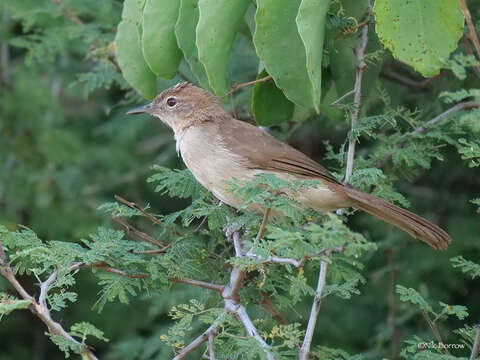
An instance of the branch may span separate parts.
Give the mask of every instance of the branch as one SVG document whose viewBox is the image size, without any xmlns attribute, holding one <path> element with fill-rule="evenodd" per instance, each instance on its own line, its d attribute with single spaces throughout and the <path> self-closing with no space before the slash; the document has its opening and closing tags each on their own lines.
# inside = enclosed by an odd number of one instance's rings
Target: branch
<svg viewBox="0 0 480 360">
<path fill-rule="evenodd" d="M 220 294 L 222 293 L 225 287 L 226 286 L 220 285 L 218 285 L 201 281 L 192 279 L 173 278 L 169 278 L 168 281 L 170 282 L 174 282 L 187 284 L 200 287 L 218 292 Z"/>
<path fill-rule="evenodd" d="M 264 214 L 264 216 L 262 221 L 261 226 L 258 232 L 256 237 L 256 241 L 259 242 L 265 233 L 266 227 L 271 210 L 270 208 L 266 208 Z"/>
<path fill-rule="evenodd" d="M 466 34 L 465 33 L 462 37 L 462 41 L 465 47 L 467 54 L 475 58 L 471 44 L 471 42 L 470 37 Z M 480 78 L 480 66 L 473 66 L 473 68 L 478 78 L 479 76 Z"/>
<path fill-rule="evenodd" d="M 169 231 L 172 235 L 177 236 L 182 235 L 177 232 L 170 226 L 164 226 L 163 222 L 151 214 L 144 210 L 135 203 L 129 201 L 118 195 L 114 195 L 115 200 L 119 201 L 120 202 L 129 207 L 138 211 L 153 222 L 154 223 L 163 227 Z"/>
<path fill-rule="evenodd" d="M 29 308 L 33 314 L 39 318 L 47 327 L 50 333 L 64 338 L 83 348 L 85 350 L 80 354 L 90 360 L 97 360 L 97 358 L 85 344 L 79 342 L 75 339 L 67 332 L 64 329 L 60 324 L 52 319 L 46 303 L 46 298 L 49 286 L 55 282 L 57 274 L 56 275 L 57 270 L 52 273 L 46 281 L 41 284 L 41 292 L 38 304 L 35 299 L 30 295 L 26 291 L 23 287 L 17 280 L 10 267 L 8 264 L 8 260 L 1 241 L 0 239 L 0 257 L 2 264 L 0 267 L 0 272 L 10 283 L 17 291 L 22 298 L 29 301 L 31 304 Z"/>
<path fill-rule="evenodd" d="M 466 101 L 457 104 L 444 112 L 438 115 L 424 124 L 416 128 L 415 130 L 408 134 L 405 134 L 403 137 L 410 135 L 416 135 L 425 133 L 428 129 L 430 127 L 436 124 L 443 119 L 452 113 L 463 110 L 466 110 L 476 108 L 480 108 L 480 103 L 473 101 Z M 394 152 L 390 152 L 385 156 L 383 160 L 382 160 L 377 163 L 377 167 L 381 166 L 392 158 Z M 399 141 L 395 146 L 396 149 L 402 148 L 405 144 L 405 141 Z"/>
<path fill-rule="evenodd" d="M 217 333 L 221 323 L 220 319 L 217 319 L 208 329 L 188 345 L 181 350 L 181 351 L 177 353 L 173 360 L 178 360 L 182 359 L 188 354 L 196 349 L 203 343 L 212 336 L 215 336 Z"/>
<path fill-rule="evenodd" d="M 209 360 L 215 360 L 214 344 L 214 340 L 215 334 L 213 334 L 212 332 L 208 334 L 209 355 Z"/>
<path fill-rule="evenodd" d="M 68 9 L 63 7 L 61 3 L 61 0 L 52 0 L 52 2 L 59 6 L 64 14 L 73 22 L 78 25 L 83 25 L 83 22 Z"/>
<path fill-rule="evenodd" d="M 474 360 L 478 355 L 480 344 L 480 325 L 476 325 L 476 333 L 474 342 L 471 353 L 470 360 Z"/>
<path fill-rule="evenodd" d="M 359 62 L 356 71 L 356 76 L 354 90 L 354 107 L 351 113 L 351 129 L 355 126 L 357 122 L 360 107 L 361 97 L 361 88 L 362 82 L 363 72 L 366 66 L 364 59 L 364 54 L 365 50 L 368 40 L 368 25 L 362 28 L 362 33 L 361 42 L 355 49 L 356 56 Z M 355 147 L 357 139 L 356 137 L 350 140 L 347 155 L 346 173 L 345 175 L 344 184 L 347 184 L 352 173 L 353 169 L 353 164 L 355 152 Z"/>
<path fill-rule="evenodd" d="M 318 315 L 319 314 L 322 297 L 322 294 L 326 284 L 326 276 L 328 264 L 326 261 L 321 261 L 319 276 L 316 293 L 312 307 L 310 317 L 309 319 L 305 336 L 303 343 L 299 352 L 299 360 L 307 360 L 309 356 L 311 344 L 313 336 Z"/>
<path fill-rule="evenodd" d="M 230 313 L 234 313 L 238 320 L 242 322 L 248 334 L 256 340 L 260 344 L 264 351 L 266 355 L 268 360 L 275 360 L 275 359 L 270 351 L 270 347 L 263 339 L 259 334 L 256 328 L 250 318 L 244 306 L 240 304 L 236 304 L 233 300 L 225 300 L 225 307 L 226 311 Z"/>
<path fill-rule="evenodd" d="M 351 90 L 340 97 L 331 103 L 330 106 L 332 107 L 334 106 L 346 98 L 354 94 L 355 93 L 355 89 L 353 89 Z"/>
<path fill-rule="evenodd" d="M 230 91 L 225 94 L 225 96 L 231 95 L 231 94 L 244 87 L 245 87 L 259 83 L 268 81 L 272 79 L 272 77 L 273 76 L 269 75 L 262 78 L 247 82 L 239 84 L 235 84 Z"/>
<path fill-rule="evenodd" d="M 122 225 L 125 229 L 127 234 L 130 234 L 137 238 L 138 240 L 146 242 L 151 244 L 154 245 L 162 247 L 162 249 L 166 247 L 166 244 L 157 240 L 153 238 L 149 235 L 143 232 L 138 230 L 123 219 L 117 216 L 117 212 L 115 210 L 112 214 L 112 219 Z"/>
<path fill-rule="evenodd" d="M 473 44 L 477 54 L 477 58 L 480 59 L 480 42 L 478 37 L 476 33 L 474 25 L 473 26 L 471 15 L 467 5 L 466 0 L 459 0 L 460 3 L 464 14 L 469 31 L 469 37 Z"/>
<path fill-rule="evenodd" d="M 444 344 L 437 327 L 425 310 L 421 309 L 422 314 L 430 327 L 432 330 L 436 338 L 439 343 Z M 443 346 L 441 347 L 443 352 L 448 355 L 451 355 L 449 351 L 444 347 Z"/>
</svg>

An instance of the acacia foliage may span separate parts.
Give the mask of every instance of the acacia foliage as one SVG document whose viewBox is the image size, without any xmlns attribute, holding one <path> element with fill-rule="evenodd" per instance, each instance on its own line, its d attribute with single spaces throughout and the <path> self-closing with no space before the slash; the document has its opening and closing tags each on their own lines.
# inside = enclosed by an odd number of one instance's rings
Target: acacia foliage
<svg viewBox="0 0 480 360">
<path fill-rule="evenodd" d="M 477 109 L 453 112 L 419 132 L 425 123 L 460 102 L 478 101 L 477 61 L 468 52 L 468 42 L 455 42 L 462 33 L 456 28 L 454 53 L 437 56 L 426 50 L 440 76 L 427 81 L 409 67 L 394 60 L 380 32 L 378 39 L 374 27 L 382 26 L 378 10 L 372 18 L 366 1 L 333 1 L 325 15 L 321 70 L 320 115 L 314 115 L 315 105 L 297 104 L 275 80 L 237 91 L 224 104 L 240 117 L 249 117 L 252 111 L 260 124 L 277 124 L 271 131 L 329 166 L 342 180 L 348 139 L 359 138 L 351 184 L 414 210 L 444 226 L 453 237 L 453 244 L 446 253 L 436 253 L 366 216 L 349 216 L 349 230 L 341 217 L 298 212 L 284 198 L 273 199 L 256 188 L 237 189 L 247 201 L 271 202 L 288 213 L 293 222 L 269 225 L 263 242 L 253 242 L 261 219 L 244 212 L 237 218 L 258 259 L 234 259 L 232 246 L 223 231 L 232 212 L 205 192 L 186 170 L 168 171 L 179 166 L 170 132 L 149 122 L 123 116 L 126 107 L 144 101 L 132 88 L 118 52 L 119 23 L 127 20 L 134 23 L 132 35 L 141 36 L 143 29 L 137 16 L 125 18 L 125 2 L 72 0 L 61 1 L 7 0 L 7 21 L 2 23 L 2 39 L 9 44 L 9 79 L 1 96 L 0 213 L 2 240 L 19 279 L 30 293 L 38 297 L 38 281 L 45 281 L 56 268 L 60 274 L 47 299 L 52 314 L 75 339 L 95 345 L 95 353 L 104 359 L 166 359 L 207 328 L 221 312 L 221 299 L 214 293 L 168 282 L 171 277 L 190 277 L 219 284 L 227 282 L 228 268 L 235 265 L 249 269 L 246 285 L 241 295 L 262 336 L 284 358 L 295 358 L 303 335 L 318 275 L 318 257 L 307 262 L 303 269 L 263 261 L 270 255 L 300 257 L 328 245 L 350 244 L 349 252 L 334 255 L 327 277 L 327 289 L 317 325 L 313 354 L 322 359 L 394 358 L 397 353 L 406 358 L 448 359 L 434 348 L 418 352 L 418 344 L 436 340 L 421 311 L 429 315 L 446 343 L 462 343 L 466 347 L 452 351 L 454 357 L 468 357 L 478 317 L 478 206 L 479 122 Z M 170 81 L 147 74 L 151 95 L 186 77 L 210 88 L 212 79 L 228 89 L 231 85 L 267 75 L 259 65 L 258 43 L 262 36 L 285 36 L 300 49 L 310 40 L 318 43 L 315 33 L 301 33 L 296 10 L 279 27 L 282 34 L 267 34 L 273 19 L 256 20 L 256 10 L 273 6 L 271 1 L 257 1 L 257 8 L 249 6 L 235 29 L 226 74 L 221 66 L 209 67 L 210 77 L 199 55 L 197 25 L 201 14 L 194 1 L 181 1 L 180 6 L 193 4 L 189 12 L 178 11 L 183 31 L 174 33 L 177 43 L 168 38 L 175 55 L 184 55 Z M 32 320 L 26 304 L 2 278 L 1 285 L 1 358 L 31 359 L 34 351 L 48 358 L 63 358 L 63 353 L 44 340 L 45 326 Z M 222 319 L 223 332 L 214 340 L 218 358 L 236 357 L 242 349 L 248 359 L 265 356 L 258 343 L 247 337 L 240 323 L 231 316 Z M 364 21 L 369 21 L 360 113 L 356 126 L 350 127 L 351 97 L 334 107 L 329 104 L 353 88 L 358 60 L 352 50 L 360 44 Z M 314 86 L 308 71 L 306 50 L 275 53 L 267 41 L 266 57 L 305 72 L 303 91 L 313 93 Z M 157 249 L 153 244 L 135 242 L 124 226 L 110 224 L 111 213 L 171 247 L 165 254 L 155 256 L 136 253 Z M 156 213 L 164 226 L 153 225 L 140 212 L 111 201 L 114 192 L 145 207 L 146 211 Z M 265 289 L 289 325 L 284 327 L 259 305 Z M 53 334 L 50 339 L 71 356 L 83 349 Z M 144 182 L 153 163 L 161 163 L 168 168 L 156 168 L 148 186 Z M 428 32 L 448 45 L 444 28 Z M 475 22 L 480 16 L 478 2 L 468 1 Z M 139 41 L 133 61 L 144 59 L 144 44 Z M 273 187 L 283 185 L 270 177 L 257 180 Z M 268 109 L 286 109 L 280 122 Z M 72 263 L 85 263 L 89 267 L 71 271 Z M 391 3 L 401 20 L 408 20 L 404 12 Z M 104 271 L 106 266 L 120 270 L 127 276 Z M 290 1 L 289 6 L 307 6 L 308 1 Z M 264 26 L 266 32 L 255 36 L 255 26 Z M 301 22 L 305 27 L 312 13 L 304 13 Z M 36 343 L 36 347 L 21 349 L 20 343 Z M 456 9 L 447 15 L 458 16 L 456 2 L 447 2 Z M 391 2 L 376 1 L 374 10 Z M 207 222 L 195 232 L 204 215 Z M 393 51 L 400 61 L 414 65 Z M 152 71 L 146 60 L 142 71 Z M 216 4 L 206 1 L 204 11 Z M 397 41 L 413 39 L 409 33 Z M 300 101 L 311 101 L 307 92 Z"/>
</svg>

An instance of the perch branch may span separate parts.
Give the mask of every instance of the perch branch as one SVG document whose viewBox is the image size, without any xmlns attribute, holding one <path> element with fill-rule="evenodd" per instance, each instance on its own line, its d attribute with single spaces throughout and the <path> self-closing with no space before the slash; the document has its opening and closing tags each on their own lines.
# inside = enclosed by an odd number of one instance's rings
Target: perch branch
<svg viewBox="0 0 480 360">
<path fill-rule="evenodd" d="M 356 76 L 354 90 L 354 104 L 353 109 L 351 113 L 351 128 L 353 129 L 356 125 L 360 108 L 361 98 L 361 89 L 363 73 L 366 66 L 364 59 L 364 54 L 368 41 L 368 26 L 364 26 L 362 29 L 361 43 L 355 48 L 355 53 L 359 63 L 356 70 Z M 353 170 L 353 166 L 355 151 L 355 147 L 357 139 L 355 136 L 354 138 L 350 139 L 347 154 L 346 174 L 345 175 L 344 184 L 347 184 L 349 180 Z"/>
<path fill-rule="evenodd" d="M 123 219 L 118 216 L 116 211 L 112 213 L 112 219 L 122 225 L 125 229 L 127 234 L 130 234 L 137 239 L 160 247 L 165 248 L 166 246 L 167 245 L 153 238 L 149 235 L 143 232 L 138 230 Z"/>
<path fill-rule="evenodd" d="M 227 92 L 225 96 L 228 96 L 240 89 L 245 87 L 253 85 L 259 83 L 268 81 L 272 79 L 272 75 L 268 75 L 262 78 L 247 82 L 238 84 L 235 84 L 229 92 Z"/>
<path fill-rule="evenodd" d="M 323 291 L 325 287 L 326 283 L 326 275 L 328 266 L 328 262 L 324 261 L 321 261 L 319 276 L 316 293 L 312 307 L 310 317 L 309 319 L 305 336 L 303 343 L 299 352 L 299 360 L 307 360 L 309 356 L 311 344 L 315 328 L 316 323 L 320 309 L 322 298 Z"/>
<path fill-rule="evenodd" d="M 330 106 L 332 107 L 336 105 L 343 100 L 348 97 L 354 94 L 355 94 L 355 89 L 353 89 L 351 90 L 340 97 L 331 103 Z"/>
<path fill-rule="evenodd" d="M 192 279 L 178 278 L 169 278 L 168 281 L 173 282 L 188 284 L 194 286 L 200 287 L 211 290 L 215 291 L 221 294 L 224 289 L 224 285 L 218 285 L 201 281 Z"/>
<path fill-rule="evenodd" d="M 476 325 L 476 333 L 471 353 L 470 360 L 474 360 L 478 355 L 480 344 L 480 325 Z"/>
</svg>

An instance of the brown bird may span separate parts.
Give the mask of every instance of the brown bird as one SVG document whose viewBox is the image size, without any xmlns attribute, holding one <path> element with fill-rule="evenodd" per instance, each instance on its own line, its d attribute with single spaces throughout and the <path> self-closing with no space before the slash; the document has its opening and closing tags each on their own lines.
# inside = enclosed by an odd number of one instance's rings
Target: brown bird
<svg viewBox="0 0 480 360">
<path fill-rule="evenodd" d="M 451 241 L 450 236 L 442 229 L 425 219 L 415 214 L 381 199 L 342 184 L 324 167 L 292 147 L 279 141 L 258 127 L 238 120 L 222 108 L 218 99 L 207 91 L 188 83 L 184 82 L 162 92 L 149 104 L 130 110 L 128 114 L 148 113 L 158 118 L 173 130 L 177 149 L 186 165 L 200 183 L 223 202 L 237 208 L 241 204 L 241 200 L 233 196 L 226 181 L 235 178 L 242 183 L 247 183 L 258 173 L 270 173 L 287 180 L 302 179 L 318 179 L 323 183 L 316 187 L 301 190 L 287 195 L 303 204 L 320 211 L 329 211 L 346 207 L 355 207 L 399 228 L 436 249 L 445 249 Z M 252 205 L 251 210 L 263 212 L 261 208 Z"/>
</svg>

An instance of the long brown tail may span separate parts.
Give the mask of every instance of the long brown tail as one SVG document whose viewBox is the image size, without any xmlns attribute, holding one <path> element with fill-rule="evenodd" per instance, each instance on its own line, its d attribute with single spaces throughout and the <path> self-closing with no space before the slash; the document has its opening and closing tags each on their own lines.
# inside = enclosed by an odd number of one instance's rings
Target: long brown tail
<svg viewBox="0 0 480 360">
<path fill-rule="evenodd" d="M 354 189 L 339 185 L 334 185 L 334 190 L 343 194 L 353 201 L 353 206 L 366 212 L 408 233 L 413 237 L 422 241 L 434 248 L 443 250 L 447 248 L 451 241 L 450 235 L 436 225 L 421 217 L 413 213 L 374 196 L 362 192 Z"/>
</svg>

